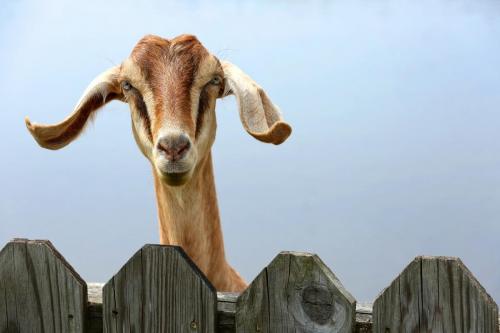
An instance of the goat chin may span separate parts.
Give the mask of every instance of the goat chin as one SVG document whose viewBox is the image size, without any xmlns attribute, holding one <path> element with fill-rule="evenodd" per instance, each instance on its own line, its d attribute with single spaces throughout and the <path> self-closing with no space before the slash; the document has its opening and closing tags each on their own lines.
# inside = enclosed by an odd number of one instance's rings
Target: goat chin
<svg viewBox="0 0 500 333">
<path fill-rule="evenodd" d="M 160 177 L 163 182 L 170 186 L 180 186 L 186 184 L 187 182 L 191 177 L 192 172 L 190 171 L 185 171 L 187 172 L 173 173 L 159 172 Z"/>
<path fill-rule="evenodd" d="M 160 156 L 155 159 L 154 164 L 157 172 L 163 182 L 168 185 L 173 186 L 177 186 L 184 185 L 192 176 L 194 167 L 193 166 L 193 154 L 189 154 L 188 156 L 178 161 L 170 161 Z"/>
</svg>

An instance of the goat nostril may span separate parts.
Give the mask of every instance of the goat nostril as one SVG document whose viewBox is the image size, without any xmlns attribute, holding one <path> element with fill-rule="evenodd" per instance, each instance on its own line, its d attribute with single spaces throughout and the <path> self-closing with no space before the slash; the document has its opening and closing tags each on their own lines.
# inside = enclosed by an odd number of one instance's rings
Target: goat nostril
<svg viewBox="0 0 500 333">
<path fill-rule="evenodd" d="M 178 151 L 177 154 L 181 156 L 185 154 L 190 147 L 190 145 L 189 141 L 187 141 L 183 143 L 178 147 Z"/>
<path fill-rule="evenodd" d="M 157 145 L 157 149 L 163 153 L 167 155 L 172 155 L 173 151 L 173 150 L 170 144 L 165 140 L 160 140 Z"/>
<path fill-rule="evenodd" d="M 189 149 L 191 145 L 190 141 L 188 137 L 184 135 L 181 135 L 177 137 L 169 137 L 163 138 L 158 141 L 157 148 L 160 152 L 164 154 L 167 159 L 171 161 L 175 161 L 179 160 L 185 156 Z"/>
</svg>

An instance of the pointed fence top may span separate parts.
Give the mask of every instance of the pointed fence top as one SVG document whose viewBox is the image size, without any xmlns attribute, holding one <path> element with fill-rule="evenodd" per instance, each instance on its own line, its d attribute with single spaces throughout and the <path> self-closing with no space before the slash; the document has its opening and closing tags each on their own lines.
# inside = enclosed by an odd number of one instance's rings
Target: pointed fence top
<svg viewBox="0 0 500 333">
<path fill-rule="evenodd" d="M 414 259 L 403 271 L 375 300 L 373 308 L 373 331 L 377 333 L 398 332 L 460 332 L 497 333 L 498 326 L 498 306 L 460 259 L 452 257 L 443 257 L 419 256 Z"/>
<path fill-rule="evenodd" d="M 62 333 L 69 332 L 83 332 L 87 299 L 87 292 L 86 283 L 49 241 L 41 240 L 13 239 L 0 252 L 0 295 L 2 299 L 0 303 L 0 332 L 29 332 L 33 331 Z"/>
<path fill-rule="evenodd" d="M 314 254 L 295 252 L 281 252 L 257 277 L 241 295 L 237 302 L 236 319 L 236 332 L 243 332 L 350 332 L 354 329 L 355 322 L 355 300 L 326 265 Z"/>
<path fill-rule="evenodd" d="M 103 305 L 104 332 L 194 332 L 211 333 L 215 332 L 215 321 L 217 310 L 217 300 L 216 291 L 200 270 L 194 264 L 181 248 L 177 246 L 153 245 L 146 245 L 137 252 L 103 288 Z"/>
</svg>

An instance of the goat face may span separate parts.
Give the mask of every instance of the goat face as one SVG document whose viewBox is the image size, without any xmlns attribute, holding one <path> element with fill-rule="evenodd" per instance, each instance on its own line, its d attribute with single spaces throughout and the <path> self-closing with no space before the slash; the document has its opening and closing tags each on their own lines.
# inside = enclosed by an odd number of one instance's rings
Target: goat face
<svg viewBox="0 0 500 333">
<path fill-rule="evenodd" d="M 85 125 L 99 107 L 114 99 L 129 103 L 131 109 L 133 134 L 141 151 L 151 162 L 155 170 L 168 185 L 182 185 L 188 181 L 196 168 L 197 163 L 207 156 L 215 138 L 216 124 L 215 111 L 216 99 L 233 93 L 238 101 L 241 121 L 247 132 L 259 140 L 265 142 L 280 144 L 291 134 L 291 127 L 282 120 L 280 111 L 269 99 L 263 89 L 237 67 L 227 62 L 221 63 L 214 55 L 210 54 L 194 36 L 184 35 L 169 40 L 149 35 L 141 39 L 134 48 L 130 56 L 120 65 L 112 68 L 99 75 L 89 86 L 78 103 L 73 113 L 60 123 L 53 125 L 44 125 L 32 123 L 26 117 L 26 124 L 30 132 L 41 146 L 50 149 L 59 149 L 71 142 L 81 133 Z"/>
<path fill-rule="evenodd" d="M 181 36 L 170 41 L 154 36 L 147 36 L 138 43 L 127 60 L 122 64 L 120 75 L 122 93 L 131 108 L 134 135 L 142 152 L 152 163 L 156 171 L 168 185 L 179 185 L 185 183 L 190 177 L 198 161 L 207 155 L 214 140 L 216 127 L 215 110 L 216 98 L 222 95 L 224 90 L 224 71 L 218 59 L 207 51 L 194 36 Z"/>
</svg>

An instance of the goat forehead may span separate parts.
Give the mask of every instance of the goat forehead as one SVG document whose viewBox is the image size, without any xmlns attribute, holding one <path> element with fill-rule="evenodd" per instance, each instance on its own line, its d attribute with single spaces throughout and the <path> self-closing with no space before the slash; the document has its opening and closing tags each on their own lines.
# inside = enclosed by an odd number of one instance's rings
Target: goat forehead
<svg viewBox="0 0 500 333">
<path fill-rule="evenodd" d="M 200 62 L 210 54 L 194 36 L 188 35 L 183 35 L 170 40 L 164 39 L 160 37 L 150 35 L 144 37 L 137 43 L 132 52 L 130 57 L 135 64 L 140 67 L 145 79 L 153 84 L 158 83 L 154 81 L 164 81 L 166 75 L 173 76 L 177 83 L 189 85 L 196 73 Z"/>
<path fill-rule="evenodd" d="M 167 40 L 156 36 L 146 36 L 137 43 L 130 56 L 124 63 L 122 74 L 135 82 L 143 93 L 152 121 L 152 133 L 158 133 L 165 121 L 173 126 L 179 126 L 183 128 L 189 133 L 194 135 L 195 127 L 194 110 L 197 106 L 193 93 L 198 90 L 192 87 L 198 87 L 214 72 L 220 73 L 222 69 L 217 58 L 210 54 L 194 36 L 184 35 L 171 40 Z"/>
</svg>

